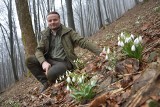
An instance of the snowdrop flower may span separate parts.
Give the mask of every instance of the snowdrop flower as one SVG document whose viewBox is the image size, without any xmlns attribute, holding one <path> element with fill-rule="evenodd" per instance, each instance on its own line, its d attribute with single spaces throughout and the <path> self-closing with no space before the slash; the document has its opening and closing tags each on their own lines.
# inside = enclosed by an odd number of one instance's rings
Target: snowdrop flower
<svg viewBox="0 0 160 107">
<path fill-rule="evenodd" d="M 91 82 L 91 86 L 95 86 L 96 82 L 97 81 L 93 80 Z"/>
<path fill-rule="evenodd" d="M 82 78 L 79 78 L 79 83 L 82 83 Z"/>
<path fill-rule="evenodd" d="M 124 45 L 123 41 L 121 41 L 120 46 L 123 47 Z"/>
<path fill-rule="evenodd" d="M 83 74 L 81 78 L 82 78 L 83 81 L 84 79 L 84 75 Z"/>
<path fill-rule="evenodd" d="M 121 46 L 121 41 L 118 41 L 118 46 Z"/>
<path fill-rule="evenodd" d="M 108 60 L 108 55 L 106 53 L 105 60 Z"/>
<path fill-rule="evenodd" d="M 56 79 L 55 83 L 57 84 L 58 82 Z"/>
<path fill-rule="evenodd" d="M 70 91 L 70 86 L 69 88 L 68 84 L 66 90 Z"/>
<path fill-rule="evenodd" d="M 107 54 L 111 53 L 110 52 L 110 48 L 107 49 Z"/>
<path fill-rule="evenodd" d="M 59 78 L 60 82 L 62 79 L 61 75 Z"/>
<path fill-rule="evenodd" d="M 138 44 L 139 42 L 139 38 L 137 38 L 134 40 L 134 44 Z"/>
<path fill-rule="evenodd" d="M 66 76 L 69 76 L 69 74 L 67 70 L 66 72 Z"/>
<path fill-rule="evenodd" d="M 131 50 L 134 51 L 135 51 L 135 47 L 136 46 L 132 45 Z"/>
<path fill-rule="evenodd" d="M 75 76 L 74 78 L 73 76 L 72 81 L 75 82 L 76 80 Z"/>
<path fill-rule="evenodd" d="M 142 36 L 139 36 L 138 38 L 140 43 L 142 40 Z"/>
<path fill-rule="evenodd" d="M 62 78 L 64 78 L 64 75 L 62 75 Z"/>
<path fill-rule="evenodd" d="M 125 44 L 126 43 L 130 42 L 131 38 L 129 37 L 128 36 L 125 40 Z"/>
<path fill-rule="evenodd" d="M 120 37 L 118 35 L 118 41 L 120 41 Z"/>
<path fill-rule="evenodd" d="M 105 46 L 103 49 L 103 53 L 105 50 Z"/>
<path fill-rule="evenodd" d="M 71 81 L 70 77 L 67 77 L 67 82 L 70 83 Z"/>
<path fill-rule="evenodd" d="M 121 32 L 121 37 L 124 38 L 125 38 L 125 36 L 123 32 Z"/>
<path fill-rule="evenodd" d="M 132 34 L 131 33 L 131 38 L 134 39 L 134 35 Z"/>
</svg>

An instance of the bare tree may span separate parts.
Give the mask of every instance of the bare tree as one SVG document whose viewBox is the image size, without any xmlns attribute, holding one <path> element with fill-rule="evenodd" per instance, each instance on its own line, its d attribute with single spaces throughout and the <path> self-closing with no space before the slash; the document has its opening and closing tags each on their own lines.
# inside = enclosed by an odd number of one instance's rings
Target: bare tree
<svg viewBox="0 0 160 107">
<path fill-rule="evenodd" d="M 62 14 L 63 20 L 64 25 L 66 25 L 65 20 L 64 7 L 62 3 L 62 0 L 61 0 L 61 4 L 62 12 L 63 16 Z"/>
<path fill-rule="evenodd" d="M 72 0 L 65 0 L 67 9 L 67 16 L 68 22 L 68 26 L 75 30 L 74 18 L 73 15 L 72 4 Z"/>
<path fill-rule="evenodd" d="M 99 22 L 99 27 L 100 29 L 103 25 L 102 21 L 102 17 L 100 7 L 100 0 L 97 0 L 97 6 L 98 10 Z"/>
<path fill-rule="evenodd" d="M 31 17 L 29 13 L 29 9 L 27 0 L 15 0 L 16 4 L 16 5 L 18 16 L 19 21 L 21 30 L 22 32 L 22 39 L 24 46 L 26 54 L 26 56 L 33 55 L 35 53 L 35 49 L 37 44 L 35 36 L 33 30 L 31 19 Z"/>
</svg>

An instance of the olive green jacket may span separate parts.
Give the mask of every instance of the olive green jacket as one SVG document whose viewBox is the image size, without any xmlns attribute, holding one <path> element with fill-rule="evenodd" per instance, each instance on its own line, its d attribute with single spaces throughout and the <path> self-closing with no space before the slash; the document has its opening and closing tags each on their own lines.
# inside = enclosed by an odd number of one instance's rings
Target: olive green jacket
<svg viewBox="0 0 160 107">
<path fill-rule="evenodd" d="M 61 29 L 62 27 L 61 34 L 61 39 L 62 45 L 63 47 L 67 57 L 70 62 L 74 65 L 73 61 L 77 59 L 77 57 L 75 53 L 74 54 L 74 49 L 77 45 L 81 47 L 82 48 L 87 49 L 92 52 L 96 54 L 97 55 L 99 55 L 102 50 L 92 43 L 90 42 L 86 39 L 81 36 L 73 30 L 70 28 L 68 28 L 63 25 L 60 26 L 62 26 Z M 40 63 L 41 64 L 45 61 L 47 56 L 48 56 L 49 50 L 49 41 L 51 34 L 50 36 L 51 29 L 47 28 L 40 33 L 41 39 L 38 44 L 38 46 L 37 46 L 35 55 L 36 57 Z"/>
</svg>

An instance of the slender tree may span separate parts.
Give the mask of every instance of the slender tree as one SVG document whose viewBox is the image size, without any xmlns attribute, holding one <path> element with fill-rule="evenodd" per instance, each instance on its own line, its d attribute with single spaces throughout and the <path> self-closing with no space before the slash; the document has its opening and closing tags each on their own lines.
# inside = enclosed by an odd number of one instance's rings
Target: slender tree
<svg viewBox="0 0 160 107">
<path fill-rule="evenodd" d="M 63 0 L 61 0 L 61 4 L 62 12 L 63 16 L 62 14 L 63 20 L 64 25 L 66 25 L 65 20 L 64 7 L 62 1 Z"/>
<path fill-rule="evenodd" d="M 26 56 L 33 55 L 35 53 L 35 49 L 37 44 L 35 36 L 33 30 L 31 19 L 31 17 L 29 13 L 28 0 L 15 0 L 16 4 L 17 14 L 18 12 L 18 17 L 19 21 L 22 34 L 22 39 L 24 46 L 26 54 Z"/>
<path fill-rule="evenodd" d="M 72 0 L 65 0 L 67 9 L 67 16 L 68 22 L 68 26 L 75 30 L 74 18 L 73 15 L 72 4 Z"/>
<path fill-rule="evenodd" d="M 102 17 L 100 7 L 100 0 L 97 0 L 97 6 L 98 10 L 99 22 L 100 25 L 99 26 L 100 29 L 103 25 L 102 21 Z"/>
</svg>

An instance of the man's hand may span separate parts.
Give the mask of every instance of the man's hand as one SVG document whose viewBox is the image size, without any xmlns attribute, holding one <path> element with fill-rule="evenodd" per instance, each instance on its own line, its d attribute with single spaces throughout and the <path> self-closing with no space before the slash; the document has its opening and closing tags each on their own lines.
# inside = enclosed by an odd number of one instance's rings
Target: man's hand
<svg viewBox="0 0 160 107">
<path fill-rule="evenodd" d="M 45 73 L 47 76 L 48 71 L 51 66 L 47 61 L 45 61 L 42 63 L 42 67 L 44 71 L 45 69 Z"/>
</svg>

